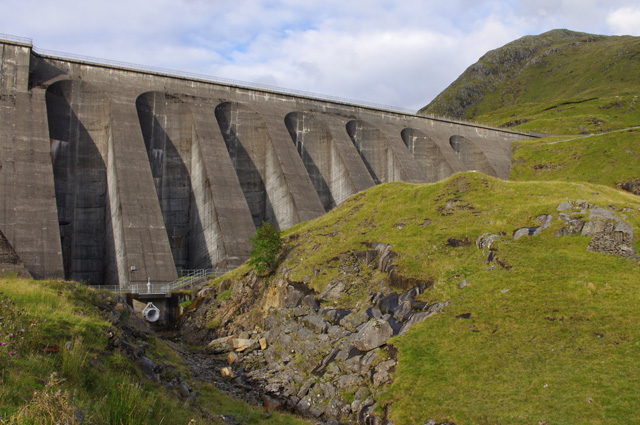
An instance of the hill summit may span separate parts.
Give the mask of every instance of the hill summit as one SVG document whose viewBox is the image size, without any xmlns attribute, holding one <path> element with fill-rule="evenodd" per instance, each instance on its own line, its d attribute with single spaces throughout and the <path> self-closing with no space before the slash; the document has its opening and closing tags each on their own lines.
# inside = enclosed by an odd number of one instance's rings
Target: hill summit
<svg viewBox="0 0 640 425">
<path fill-rule="evenodd" d="M 640 83 L 636 77 L 640 71 L 640 38 L 629 36 L 603 36 L 558 29 L 534 36 L 526 36 L 486 53 L 428 105 L 420 110 L 419 114 L 440 114 L 458 118 L 475 119 L 493 125 L 560 134 L 576 134 L 588 132 L 604 132 L 639 124 L 640 120 L 635 110 Z"/>
</svg>

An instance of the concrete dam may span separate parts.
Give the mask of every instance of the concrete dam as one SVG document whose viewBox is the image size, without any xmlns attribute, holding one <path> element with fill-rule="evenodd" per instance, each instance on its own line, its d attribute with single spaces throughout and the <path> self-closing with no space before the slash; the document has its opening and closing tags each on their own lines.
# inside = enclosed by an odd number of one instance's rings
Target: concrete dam
<svg viewBox="0 0 640 425">
<path fill-rule="evenodd" d="M 282 229 L 318 217 L 357 192 L 388 181 L 435 182 L 459 171 L 472 170 L 507 179 L 510 170 L 511 142 L 532 137 L 520 133 L 348 103 L 248 87 L 40 53 L 28 41 L 0 40 L 0 231 L 33 278 L 65 278 L 96 284 L 160 283 L 175 281 L 181 269 L 233 267 L 248 259 L 249 239 L 264 220 Z"/>
</svg>

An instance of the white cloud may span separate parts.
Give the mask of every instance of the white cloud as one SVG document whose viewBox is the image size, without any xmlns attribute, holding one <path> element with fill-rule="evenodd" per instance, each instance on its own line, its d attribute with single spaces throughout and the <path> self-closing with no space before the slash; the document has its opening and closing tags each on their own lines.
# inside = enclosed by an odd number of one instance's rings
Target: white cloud
<svg viewBox="0 0 640 425">
<path fill-rule="evenodd" d="M 234 0 L 112 0 L 108 2 L 94 2 L 83 0 L 4 0 L 4 9 L 12 12 L 0 15 L 0 29 L 10 34 L 33 38 L 37 47 L 84 55 L 278 86 L 335 96 L 416 109 L 427 103 L 487 51 L 527 34 L 537 34 L 556 27 L 596 33 L 639 33 L 640 13 L 635 0 L 450 0 L 443 2 L 416 0 L 372 0 L 353 2 L 341 0 Z"/>
<path fill-rule="evenodd" d="M 606 22 L 611 28 L 613 33 L 617 35 L 640 35 L 640 7 L 624 7 L 611 12 L 607 17 Z"/>
</svg>

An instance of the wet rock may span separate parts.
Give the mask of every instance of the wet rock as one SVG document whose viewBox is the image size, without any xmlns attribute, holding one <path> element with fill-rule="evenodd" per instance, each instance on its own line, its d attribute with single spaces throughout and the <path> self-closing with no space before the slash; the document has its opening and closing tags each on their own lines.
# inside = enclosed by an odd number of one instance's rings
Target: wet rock
<svg viewBox="0 0 640 425">
<path fill-rule="evenodd" d="M 393 335 L 393 330 L 387 321 L 379 319 L 371 319 L 356 335 L 353 341 L 353 346 L 361 351 L 370 351 L 386 343 L 386 340 Z"/>
</svg>

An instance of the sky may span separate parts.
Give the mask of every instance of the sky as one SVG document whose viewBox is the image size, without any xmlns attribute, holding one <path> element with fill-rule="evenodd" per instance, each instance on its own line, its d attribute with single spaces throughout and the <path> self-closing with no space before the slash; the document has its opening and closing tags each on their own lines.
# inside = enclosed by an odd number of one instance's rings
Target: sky
<svg viewBox="0 0 640 425">
<path fill-rule="evenodd" d="M 636 0 L 395 0 L 109 0 L 0 0 L 0 33 L 32 39 L 36 50 L 46 50 L 123 62 L 305 92 L 415 111 L 428 103 L 485 53 L 523 36 L 539 34 L 557 28 L 607 35 L 640 35 L 640 2 Z"/>
</svg>

